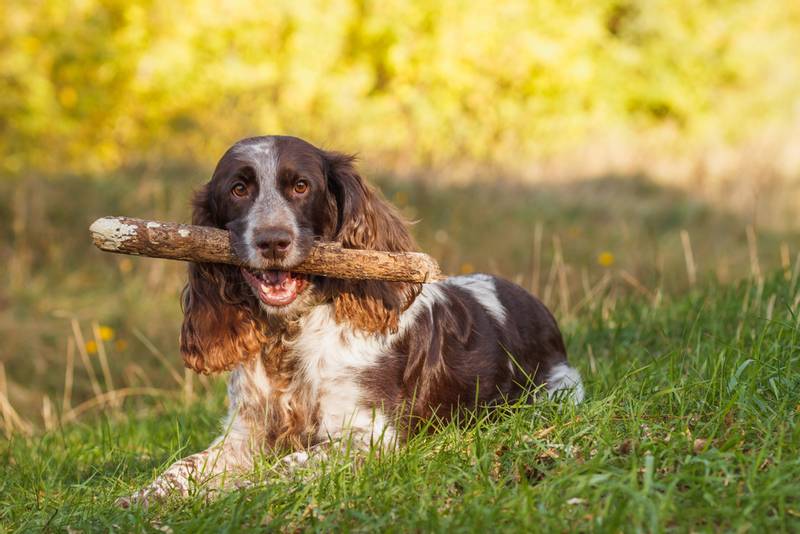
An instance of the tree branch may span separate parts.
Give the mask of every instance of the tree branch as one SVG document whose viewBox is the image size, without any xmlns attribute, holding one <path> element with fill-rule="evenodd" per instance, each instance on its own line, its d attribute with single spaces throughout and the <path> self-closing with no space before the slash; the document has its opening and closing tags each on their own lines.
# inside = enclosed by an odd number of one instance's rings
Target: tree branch
<svg viewBox="0 0 800 534">
<path fill-rule="evenodd" d="M 225 230 L 193 225 L 110 216 L 98 219 L 89 227 L 95 245 L 102 250 L 116 253 L 195 262 L 223 263 L 243 266 L 247 266 L 234 252 L 231 246 L 229 233 Z M 435 260 L 426 254 L 414 252 L 388 252 L 342 248 L 338 243 L 320 243 L 314 245 L 308 257 L 299 265 L 291 269 L 296 272 L 348 279 L 367 279 L 421 283 L 432 282 L 442 278 L 438 265 Z"/>
</svg>

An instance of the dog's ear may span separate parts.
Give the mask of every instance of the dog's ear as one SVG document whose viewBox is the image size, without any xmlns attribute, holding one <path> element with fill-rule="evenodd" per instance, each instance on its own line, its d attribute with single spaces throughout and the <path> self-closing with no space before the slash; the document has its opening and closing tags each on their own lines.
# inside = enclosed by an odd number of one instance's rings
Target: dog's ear
<svg viewBox="0 0 800 534">
<path fill-rule="evenodd" d="M 250 359 L 259 354 L 266 338 L 247 300 L 248 296 L 237 281 L 239 277 L 235 266 L 201 263 L 192 263 L 189 267 L 189 279 L 182 296 L 182 305 L 184 316 L 180 339 L 180 350 L 186 366 L 199 373 L 206 374 L 228 370 L 239 363 Z M 195 195 L 192 224 L 214 226 L 213 208 L 207 185 Z"/>
<path fill-rule="evenodd" d="M 338 217 L 334 239 L 347 248 L 387 251 L 414 251 L 416 246 L 405 221 L 391 205 L 365 183 L 354 167 L 354 157 L 329 151 L 325 156 L 325 169 L 329 187 L 335 199 Z M 397 331 L 399 315 L 410 303 L 419 290 L 419 285 L 397 282 L 330 280 L 328 284 L 332 292 L 337 320 L 367 331 L 387 333 Z"/>
</svg>

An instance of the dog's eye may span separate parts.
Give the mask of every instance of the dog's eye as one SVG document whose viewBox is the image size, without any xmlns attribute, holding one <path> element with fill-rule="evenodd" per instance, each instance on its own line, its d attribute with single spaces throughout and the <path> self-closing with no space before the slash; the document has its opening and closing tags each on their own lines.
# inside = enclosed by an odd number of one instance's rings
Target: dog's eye
<svg viewBox="0 0 800 534">
<path fill-rule="evenodd" d="M 309 185 L 307 181 L 303 180 L 298 180 L 294 185 L 294 192 L 301 195 L 306 193 L 308 191 Z"/>
<path fill-rule="evenodd" d="M 230 193 L 237 197 L 246 197 L 249 192 L 247 186 L 242 182 L 236 182 L 233 186 Z"/>
</svg>

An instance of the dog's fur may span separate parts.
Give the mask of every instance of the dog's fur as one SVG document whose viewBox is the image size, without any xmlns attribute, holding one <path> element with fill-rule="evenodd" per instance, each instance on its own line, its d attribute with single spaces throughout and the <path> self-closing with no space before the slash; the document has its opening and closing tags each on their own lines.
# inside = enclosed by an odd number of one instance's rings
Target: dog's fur
<svg viewBox="0 0 800 534">
<path fill-rule="evenodd" d="M 192 263 L 183 300 L 185 314 L 180 346 L 186 365 L 200 373 L 231 371 L 228 386 L 230 406 L 224 433 L 207 450 L 177 462 L 150 485 L 120 503 L 146 502 L 172 494 L 186 495 L 194 483 L 219 488 L 222 476 L 248 472 L 257 453 L 294 450 L 284 461 L 302 464 L 332 444 L 392 446 L 428 420 L 447 421 L 460 410 L 514 400 L 539 385 L 550 394 L 563 390 L 576 403 L 584 396 L 579 373 L 567 364 L 564 342 L 554 319 L 542 303 L 515 284 L 486 275 L 459 276 L 425 286 L 407 283 L 339 280 L 316 276 L 280 278 L 296 289 L 294 300 L 280 307 L 258 290 L 266 274 L 225 265 Z M 220 160 L 209 183 L 196 194 L 192 223 L 229 229 L 237 254 L 257 270 L 289 271 L 303 260 L 315 239 L 340 242 L 344 247 L 389 251 L 411 251 L 417 249 L 404 221 L 391 206 L 361 180 L 350 156 L 323 151 L 297 138 L 272 136 L 246 139 L 233 145 Z"/>
</svg>

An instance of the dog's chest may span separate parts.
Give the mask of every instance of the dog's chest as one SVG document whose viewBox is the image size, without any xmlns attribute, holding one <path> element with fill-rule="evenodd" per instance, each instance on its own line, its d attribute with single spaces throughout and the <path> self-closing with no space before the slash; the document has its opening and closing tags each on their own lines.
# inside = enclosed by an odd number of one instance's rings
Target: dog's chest
<svg viewBox="0 0 800 534">
<path fill-rule="evenodd" d="M 318 306 L 303 319 L 298 335 L 290 341 L 285 341 L 279 351 L 235 372 L 229 385 L 232 404 L 253 415 L 248 418 L 266 442 L 272 444 L 287 440 L 300 444 L 314 443 L 347 436 L 352 432 L 354 438 L 367 440 L 380 437 L 384 432 L 385 423 L 383 413 L 370 398 L 362 378 L 366 369 L 377 366 L 386 346 L 385 337 L 364 335 L 336 323 L 329 306 Z"/>
</svg>

